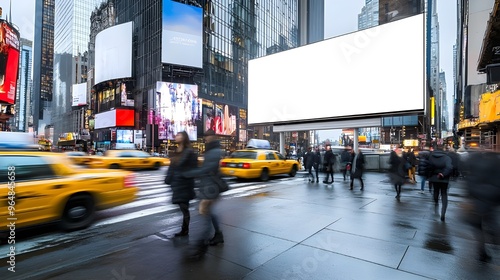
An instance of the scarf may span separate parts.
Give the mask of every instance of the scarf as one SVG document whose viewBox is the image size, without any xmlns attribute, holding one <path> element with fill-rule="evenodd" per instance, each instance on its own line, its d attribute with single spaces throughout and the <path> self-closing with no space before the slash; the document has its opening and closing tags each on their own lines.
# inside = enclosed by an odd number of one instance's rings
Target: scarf
<svg viewBox="0 0 500 280">
<path fill-rule="evenodd" d="M 356 170 L 356 165 L 357 167 L 356 161 L 357 163 L 358 154 L 356 154 L 353 160 L 352 164 L 352 168 L 351 170 L 353 174 Z"/>
</svg>

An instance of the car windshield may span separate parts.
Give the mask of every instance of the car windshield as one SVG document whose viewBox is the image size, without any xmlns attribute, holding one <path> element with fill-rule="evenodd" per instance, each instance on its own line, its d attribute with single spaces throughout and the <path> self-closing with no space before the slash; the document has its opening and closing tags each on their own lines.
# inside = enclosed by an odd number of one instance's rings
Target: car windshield
<svg viewBox="0 0 500 280">
<path fill-rule="evenodd" d="M 248 151 L 235 151 L 228 157 L 230 158 L 247 159 L 256 159 L 257 155 L 257 153 L 256 152 Z"/>
</svg>

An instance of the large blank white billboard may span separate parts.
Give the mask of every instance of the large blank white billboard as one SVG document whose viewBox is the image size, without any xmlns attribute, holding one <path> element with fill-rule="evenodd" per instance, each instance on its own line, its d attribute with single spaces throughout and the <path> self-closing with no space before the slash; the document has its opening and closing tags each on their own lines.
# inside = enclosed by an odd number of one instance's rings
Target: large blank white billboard
<svg viewBox="0 0 500 280">
<path fill-rule="evenodd" d="M 116 126 L 116 112 L 117 111 L 113 110 L 112 111 L 102 112 L 104 113 L 99 113 L 95 115 L 95 129 L 105 128 L 112 127 Z"/>
<path fill-rule="evenodd" d="M 396 112 L 424 111 L 425 77 L 424 14 L 414 16 L 361 31 L 349 34 L 249 61 L 248 94 L 248 124 L 282 123 L 307 120 L 330 120 L 338 118 L 361 116 L 375 116 Z"/>
<path fill-rule="evenodd" d="M 72 106 L 80 106 L 87 105 L 87 83 L 79 83 L 81 84 L 76 84 L 72 85 Z"/>
<path fill-rule="evenodd" d="M 122 24 L 110 27 L 102 31 L 96 35 L 95 44 L 95 84 L 105 81 L 122 78 L 132 77 L 132 48 L 133 22 L 128 22 Z"/>
</svg>

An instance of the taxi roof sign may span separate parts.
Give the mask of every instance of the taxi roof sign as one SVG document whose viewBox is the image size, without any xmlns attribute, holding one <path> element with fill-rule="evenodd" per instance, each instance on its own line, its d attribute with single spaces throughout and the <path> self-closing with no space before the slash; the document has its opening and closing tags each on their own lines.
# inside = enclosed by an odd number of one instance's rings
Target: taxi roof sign
<svg viewBox="0 0 500 280">
<path fill-rule="evenodd" d="M 269 141 L 268 140 L 258 139 L 250 139 L 248 142 L 246 147 L 249 149 L 271 149 L 271 146 Z"/>
</svg>

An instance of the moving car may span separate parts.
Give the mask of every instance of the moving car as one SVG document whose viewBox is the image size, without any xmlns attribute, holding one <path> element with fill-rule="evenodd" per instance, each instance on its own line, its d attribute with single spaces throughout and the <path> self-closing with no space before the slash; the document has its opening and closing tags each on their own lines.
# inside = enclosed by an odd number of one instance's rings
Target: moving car
<svg viewBox="0 0 500 280">
<path fill-rule="evenodd" d="M 57 153 L 34 151 L 27 147 L 14 149 L 10 147 L 7 149 L 0 144 L 0 206 L 0 232 L 11 230 L 8 223 L 15 222 L 15 229 L 42 224 L 56 222 L 65 230 L 75 230 L 87 227 L 93 222 L 96 210 L 106 209 L 134 201 L 138 190 L 133 184 L 134 177 L 132 173 L 128 171 L 91 170 L 79 168 L 73 165 L 66 155 Z"/>
<path fill-rule="evenodd" d="M 293 177 L 294 177 L 300 168 L 300 164 L 297 160 L 287 159 L 277 151 L 271 150 L 269 142 L 265 140 L 251 139 L 248 144 L 246 149 L 234 151 L 230 156 L 221 160 L 220 166 L 220 170 L 223 176 L 231 176 L 240 178 L 251 179 L 258 178 L 263 181 L 267 181 L 270 176 L 284 174 L 288 174 Z"/>
<path fill-rule="evenodd" d="M 90 161 L 88 166 L 94 168 L 124 169 L 136 170 L 139 169 L 153 169 L 157 170 L 162 166 L 168 166 L 170 162 L 169 158 L 155 157 L 143 151 L 137 150 L 107 150 L 103 156 L 89 156 Z"/>
<path fill-rule="evenodd" d="M 89 157 L 89 155 L 84 152 L 78 151 L 72 151 L 70 152 L 65 152 L 66 155 L 74 164 L 79 165 L 84 165 L 84 166 L 89 164 L 91 160 Z"/>
</svg>

